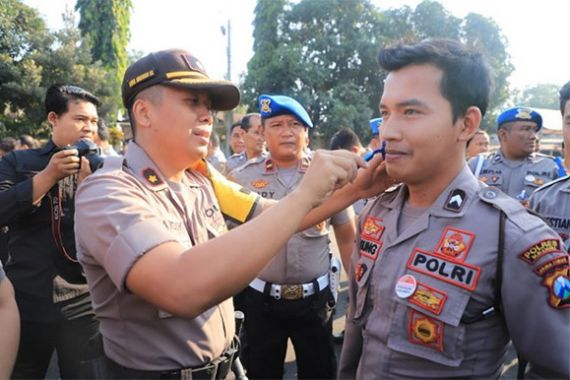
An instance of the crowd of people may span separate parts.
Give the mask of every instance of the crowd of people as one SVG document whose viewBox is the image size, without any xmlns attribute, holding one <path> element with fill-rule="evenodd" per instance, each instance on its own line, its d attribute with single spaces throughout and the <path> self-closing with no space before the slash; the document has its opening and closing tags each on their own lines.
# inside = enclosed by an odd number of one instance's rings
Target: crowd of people
<svg viewBox="0 0 570 380">
<path fill-rule="evenodd" d="M 539 112 L 523 105 L 503 110 L 497 120 L 498 150 L 490 152 L 489 136 L 479 128 L 489 102 L 491 75 L 483 56 L 452 40 L 433 39 L 383 48 L 378 55 L 379 66 L 388 73 L 379 105 L 380 117 L 370 120 L 371 139 L 365 147 L 352 128 L 338 129 L 326 150 L 311 150 L 309 136 L 314 124 L 306 108 L 297 100 L 281 94 L 259 94 L 257 113 L 250 113 L 232 125 L 228 140 L 232 155 L 226 159 L 212 127 L 212 112 L 234 109 L 240 102 L 240 90 L 231 82 L 209 78 L 197 56 L 177 49 L 154 52 L 134 62 L 123 75 L 122 96 L 134 136 L 120 155 L 112 149 L 105 124 L 98 116 L 99 99 L 87 90 L 69 84 L 55 84 L 46 91 L 45 112 L 52 134 L 42 147 L 28 137 L 0 141 L 0 224 L 3 242 L 0 272 L 0 378 L 44 378 L 55 351 L 61 378 L 195 378 L 224 379 L 232 372 L 237 378 L 282 379 L 288 340 L 295 350 L 298 378 L 499 378 L 511 341 L 518 353 L 520 378 L 568 378 L 570 374 L 570 176 L 570 81 L 560 91 L 565 161 L 535 153 L 543 120 Z M 335 356 L 332 328 L 341 270 L 349 277 L 348 305 L 340 359 Z M 329 235 L 333 230 L 340 258 L 332 254 Z"/>
</svg>

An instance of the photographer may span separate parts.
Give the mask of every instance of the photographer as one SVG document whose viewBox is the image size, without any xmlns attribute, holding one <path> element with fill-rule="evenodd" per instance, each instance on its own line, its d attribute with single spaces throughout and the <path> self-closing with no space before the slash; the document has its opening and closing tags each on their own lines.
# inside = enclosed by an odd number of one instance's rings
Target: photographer
<svg viewBox="0 0 570 380">
<path fill-rule="evenodd" d="M 5 270 L 15 289 L 17 302 L 21 317 L 20 346 L 13 374 L 13 378 L 44 378 L 53 352 L 57 350 L 61 378 L 78 378 L 81 355 L 87 341 L 97 330 L 97 324 L 92 309 L 86 281 L 76 257 L 74 229 L 74 202 L 76 186 L 92 171 L 87 157 L 97 156 L 90 150 L 83 147 L 91 142 L 83 139 L 92 139 L 97 126 L 99 100 L 92 94 L 76 86 L 54 85 L 47 90 L 45 101 L 46 115 L 52 130 L 52 137 L 43 148 L 14 151 L 4 157 L 0 162 L 0 225 L 7 225 L 10 229 L 9 253 L 10 257 Z M 80 149 L 70 147 L 72 143 Z"/>
</svg>

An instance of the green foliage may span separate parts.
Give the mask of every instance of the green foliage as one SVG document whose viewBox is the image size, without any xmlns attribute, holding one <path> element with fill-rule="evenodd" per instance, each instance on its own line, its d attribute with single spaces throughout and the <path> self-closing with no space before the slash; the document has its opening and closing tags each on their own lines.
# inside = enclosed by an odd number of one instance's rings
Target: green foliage
<svg viewBox="0 0 570 380">
<path fill-rule="evenodd" d="M 516 97 L 516 105 L 540 108 L 555 109 L 559 109 L 559 96 L 560 86 L 553 84 L 538 84 L 533 86 L 526 88 L 519 97 Z"/>
<path fill-rule="evenodd" d="M 497 108 L 508 98 L 507 78 L 513 70 L 506 48 L 506 42 L 495 22 L 478 14 L 470 14 L 463 19 L 453 16 L 438 2 L 425 0 L 414 9 L 407 6 L 381 11 L 372 5 L 369 0 L 302 0 L 294 4 L 285 0 L 258 0 L 254 24 L 254 55 L 248 64 L 248 71 L 242 86 L 245 101 L 252 111 L 256 106 L 256 98 L 262 93 L 278 93 L 294 97 L 307 107 L 315 124 L 317 136 L 321 135 L 326 142 L 335 131 L 343 127 L 352 127 L 366 144 L 370 134 L 367 120 L 378 115 L 378 103 L 386 74 L 378 70 L 375 56 L 381 47 L 399 40 L 415 41 L 430 37 L 456 38 L 486 54 L 494 71 L 496 87 L 491 97 L 488 120 L 492 120 Z"/>
<path fill-rule="evenodd" d="M 1 107 L 0 118 L 0 137 L 27 134 L 40 138 L 47 138 L 50 131 L 46 123 L 43 104 L 46 90 L 53 83 L 63 83 L 81 86 L 101 98 L 103 104 L 99 109 L 99 115 L 109 120 L 115 120 L 117 111 L 116 99 L 119 87 L 108 84 L 115 82 L 115 72 L 103 67 L 100 62 L 93 63 L 88 45 L 83 43 L 72 14 L 64 15 L 64 28 L 54 33 L 49 32 L 37 11 L 23 4 L 18 0 L 7 0 L 0 3 L 0 103 Z"/>
</svg>

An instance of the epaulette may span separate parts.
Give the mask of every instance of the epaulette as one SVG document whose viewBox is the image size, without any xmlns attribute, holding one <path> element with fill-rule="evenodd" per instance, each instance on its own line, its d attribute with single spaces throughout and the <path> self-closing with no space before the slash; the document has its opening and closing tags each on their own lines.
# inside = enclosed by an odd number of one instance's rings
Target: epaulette
<svg viewBox="0 0 570 380">
<path fill-rule="evenodd" d="M 482 187 L 478 192 L 479 198 L 484 202 L 503 212 L 509 221 L 510 221 L 523 231 L 527 232 L 540 227 L 543 223 L 540 219 L 534 216 L 518 201 L 494 187 Z"/>
<path fill-rule="evenodd" d="M 560 177 L 545 184 L 535 190 L 534 192 L 538 192 L 548 188 L 553 185 L 560 182 L 564 181 L 570 178 L 570 175 L 565 175 L 567 176 Z"/>
<path fill-rule="evenodd" d="M 246 161 L 243 165 L 241 165 L 231 171 L 231 173 L 238 173 L 251 166 L 256 165 L 261 163 L 266 159 L 262 156 L 260 156 L 256 158 L 251 160 Z"/>
</svg>

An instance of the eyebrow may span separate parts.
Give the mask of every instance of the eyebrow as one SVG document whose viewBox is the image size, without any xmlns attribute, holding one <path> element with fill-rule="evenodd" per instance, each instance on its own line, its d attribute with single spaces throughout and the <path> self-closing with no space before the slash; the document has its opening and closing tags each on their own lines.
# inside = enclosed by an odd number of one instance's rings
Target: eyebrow
<svg viewBox="0 0 570 380">
<path fill-rule="evenodd" d="M 415 106 L 426 107 L 427 109 L 427 105 L 423 102 L 417 99 L 413 98 L 396 104 L 396 108 L 404 108 L 410 106 Z M 381 109 L 382 107 L 386 107 L 385 105 L 381 103 L 380 105 Z"/>
</svg>

